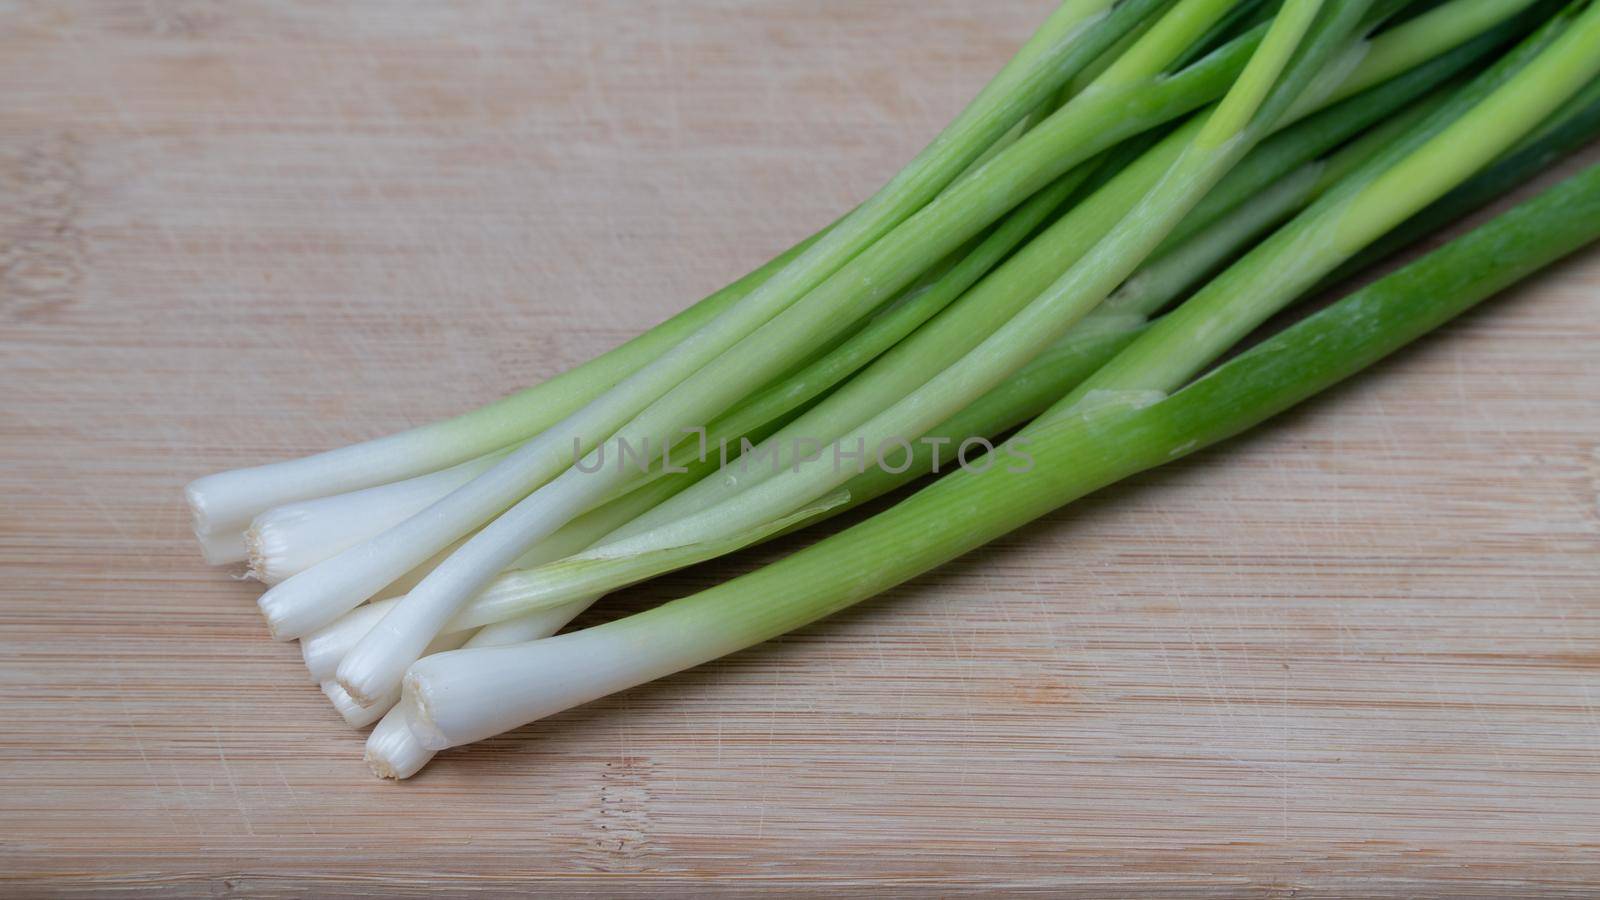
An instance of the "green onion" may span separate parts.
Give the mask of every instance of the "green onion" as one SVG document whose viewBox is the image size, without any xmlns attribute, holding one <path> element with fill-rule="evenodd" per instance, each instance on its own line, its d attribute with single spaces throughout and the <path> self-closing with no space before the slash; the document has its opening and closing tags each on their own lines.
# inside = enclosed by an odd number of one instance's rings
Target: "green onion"
<svg viewBox="0 0 1600 900">
<path fill-rule="evenodd" d="M 270 585 L 258 602 L 275 638 L 299 638 L 308 673 L 347 724 L 373 727 L 367 757 L 380 774 L 407 777 L 437 751 L 760 641 L 860 600 L 1106 484 L 1229 437 L 1357 370 L 1600 233 L 1600 173 L 1590 170 L 1218 366 L 1252 332 L 1290 303 L 1483 204 L 1600 131 L 1600 4 L 1569 0 L 1065 0 L 959 116 L 881 190 L 818 235 L 630 343 L 549 382 L 451 420 L 315 456 L 200 478 L 187 488 L 197 536 L 210 561 L 249 560 L 249 574 Z M 800 529 L 932 473 L 937 480 L 886 511 L 749 576 L 609 625 L 553 636 L 606 592 Z"/>
</svg>

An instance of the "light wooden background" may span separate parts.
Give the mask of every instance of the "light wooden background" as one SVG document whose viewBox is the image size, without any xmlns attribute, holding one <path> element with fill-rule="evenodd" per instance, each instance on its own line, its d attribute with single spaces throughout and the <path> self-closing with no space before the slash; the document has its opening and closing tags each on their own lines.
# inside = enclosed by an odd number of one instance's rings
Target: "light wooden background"
<svg viewBox="0 0 1600 900">
<path fill-rule="evenodd" d="M 438 759 L 419 779 L 400 785 L 372 780 L 361 762 L 361 736 L 344 728 L 304 676 L 295 648 L 267 641 L 252 602 L 258 589 L 199 563 L 179 491 L 195 475 L 342 444 L 456 412 L 584 360 L 753 266 L 868 194 L 959 108 L 1043 15 L 1048 2 L 357 2 L 0 2 L 0 869 L 15 893 L 130 888 L 216 894 L 389 893 L 527 888 L 612 894 L 841 888 L 918 894 L 1001 888 L 1110 894 L 1429 895 L 1583 894 L 1600 886 L 1600 253 L 1573 262 L 1258 433 L 1096 497 L 942 571 L 789 638 Z M 611 615 L 756 564 L 752 556 L 676 576 L 608 606 Z"/>
</svg>

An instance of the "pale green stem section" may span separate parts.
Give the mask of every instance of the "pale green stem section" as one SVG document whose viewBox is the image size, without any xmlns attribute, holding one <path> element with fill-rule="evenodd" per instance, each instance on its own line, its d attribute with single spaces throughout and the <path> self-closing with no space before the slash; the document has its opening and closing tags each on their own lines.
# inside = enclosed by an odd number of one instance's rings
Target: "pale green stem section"
<svg viewBox="0 0 1600 900">
<path fill-rule="evenodd" d="M 457 631 L 456 623 L 471 621 L 476 625 L 489 624 L 531 612 L 561 606 L 664 573 L 727 554 L 780 533 L 843 506 L 850 498 L 841 492 L 823 499 L 818 505 L 773 520 L 748 531 L 702 540 L 690 534 L 684 542 L 660 547 L 643 554 L 618 554 L 610 547 L 597 547 L 530 570 L 517 570 L 501 575 L 473 600 L 447 627 L 448 631 Z"/>
<path fill-rule="evenodd" d="M 1313 161 L 1292 172 L 1190 238 L 1169 248 L 1170 241 L 1105 301 L 1106 310 L 1150 316 L 1160 312 L 1194 286 L 1201 283 L 1275 227 L 1311 203 L 1356 168 L 1364 164 L 1407 129 L 1442 103 L 1446 95 L 1441 92 L 1390 118 L 1325 160 Z"/>
<path fill-rule="evenodd" d="M 1091 84 L 1095 82 L 1114 63 L 1125 55 L 1132 46 L 1141 41 L 1154 25 L 1161 20 L 1162 16 L 1150 16 L 1138 24 L 1074 77 L 1062 90 L 1061 100 L 1064 101 L 1081 93 Z"/>
<path fill-rule="evenodd" d="M 1509 16 L 1463 42 L 1454 30 L 1439 32 L 1428 42 L 1406 32 L 1384 32 L 1364 43 L 1375 52 L 1351 51 L 1344 55 L 1362 60 L 1348 74 L 1346 80 L 1309 101 L 1302 95 L 1281 124 L 1295 124 L 1259 145 L 1250 157 L 1223 180 L 1169 236 L 1163 249 L 1168 249 L 1208 228 L 1224 214 L 1257 195 L 1301 163 L 1332 148 L 1356 132 L 1387 118 L 1397 109 L 1489 55 L 1508 40 L 1529 30 L 1516 16 Z M 1380 64 L 1384 72 L 1400 67 L 1401 73 L 1380 81 L 1373 76 Z M 1351 84 L 1373 84 L 1359 93 L 1351 90 Z M 1453 8 L 1453 3 L 1474 3 L 1478 0 L 1455 0 L 1441 9 Z"/>
<path fill-rule="evenodd" d="M 1131 276 L 1105 302 L 1105 308 L 1148 316 L 1159 312 L 1195 285 L 1201 283 L 1222 264 L 1306 205 L 1313 197 L 1327 163 L 1318 160 L 1306 165 L 1276 182 L 1264 191 L 1190 239 L 1154 257 Z"/>
<path fill-rule="evenodd" d="M 1341 88 L 1341 94 L 1357 92 L 1392 77 L 1413 65 L 1411 51 L 1417 45 L 1436 46 L 1442 41 L 1449 45 L 1459 43 L 1532 6 L 1538 0 L 1462 0 L 1438 6 L 1385 32 L 1383 41 L 1375 42 L 1363 60 L 1363 73 Z"/>
<path fill-rule="evenodd" d="M 1433 48 L 1456 46 L 1533 6 L 1539 0 L 1453 0 L 1388 30 L 1352 53 L 1353 76 L 1342 81 L 1323 102 L 1343 99 L 1396 76 L 1413 66 L 1418 52 Z M 1313 90 L 1300 98 L 1288 117 L 1295 118 L 1316 103 L 1318 92 Z"/>
<path fill-rule="evenodd" d="M 1596 79 L 1570 100 L 1539 129 L 1468 182 L 1440 199 L 1346 261 L 1322 280 L 1323 285 L 1337 284 L 1402 248 L 1410 246 L 1432 232 L 1459 222 L 1600 136 L 1600 79 Z"/>
</svg>

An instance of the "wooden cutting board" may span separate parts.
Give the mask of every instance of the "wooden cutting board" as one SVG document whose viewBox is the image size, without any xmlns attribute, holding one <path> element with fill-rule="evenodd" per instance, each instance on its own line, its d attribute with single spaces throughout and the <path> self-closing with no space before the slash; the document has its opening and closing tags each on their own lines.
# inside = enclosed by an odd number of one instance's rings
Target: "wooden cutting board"
<svg viewBox="0 0 1600 900">
<path fill-rule="evenodd" d="M 418 779 L 397 786 L 368 776 L 360 745 L 306 680 L 295 648 L 265 638 L 252 585 L 200 564 L 179 489 L 198 474 L 337 446 L 454 413 L 580 362 L 740 274 L 866 196 L 948 120 L 1047 12 L 1048 2 L 355 3 L 27 0 L 0 5 L 0 869 L 15 894 L 109 889 L 218 894 L 399 893 L 526 888 L 623 894 L 836 890 L 920 894 L 999 888 L 1115 894 L 1579 895 L 1600 884 L 1600 253 L 1574 260 L 1257 433 L 1094 497 L 954 565 L 788 638 L 440 758 Z M 672 576 L 605 605 L 610 617 L 758 565 L 758 554 Z"/>
</svg>

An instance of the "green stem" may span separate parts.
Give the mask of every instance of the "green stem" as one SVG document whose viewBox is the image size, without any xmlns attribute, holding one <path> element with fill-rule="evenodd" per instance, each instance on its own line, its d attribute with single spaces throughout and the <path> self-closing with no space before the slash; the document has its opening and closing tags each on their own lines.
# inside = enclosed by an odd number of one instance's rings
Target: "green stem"
<svg viewBox="0 0 1600 900">
<path fill-rule="evenodd" d="M 1331 100 L 1342 99 L 1394 77 L 1413 66 L 1417 53 L 1425 48 L 1458 45 L 1535 6 L 1537 0 L 1456 0 L 1437 7 L 1381 33 L 1360 56 L 1353 75 L 1332 89 Z M 1312 91 L 1299 101 L 1298 108 L 1289 115 L 1292 119 L 1316 102 L 1318 92 Z"/>
<path fill-rule="evenodd" d="M 1398 110 L 1489 54 L 1511 37 L 1525 33 L 1520 21 L 1507 20 L 1462 44 L 1443 50 L 1435 58 L 1413 57 L 1420 64 L 1391 79 L 1303 117 L 1265 141 L 1206 196 L 1170 236 L 1162 249 L 1167 249 L 1195 235 L 1302 164 L 1333 149 L 1357 133 L 1387 119 Z M 1382 36 L 1368 43 L 1385 43 Z"/>
<path fill-rule="evenodd" d="M 842 488 L 848 495 L 848 502 L 830 515 L 852 508 L 928 474 L 937 474 L 963 454 L 963 443 L 974 438 L 994 439 L 1034 418 L 1130 344 L 1147 325 L 1139 318 L 1128 316 L 1096 316 L 1089 319 L 990 392 L 928 432 L 916 443 L 904 473 L 873 465 L 846 482 Z"/>
<path fill-rule="evenodd" d="M 1600 80 L 1596 80 L 1570 103 L 1564 114 L 1560 114 L 1531 141 L 1501 159 L 1468 182 L 1413 216 L 1343 264 L 1321 281 L 1325 286 L 1344 280 L 1441 229 L 1459 221 L 1515 188 L 1600 135 Z"/>
</svg>

